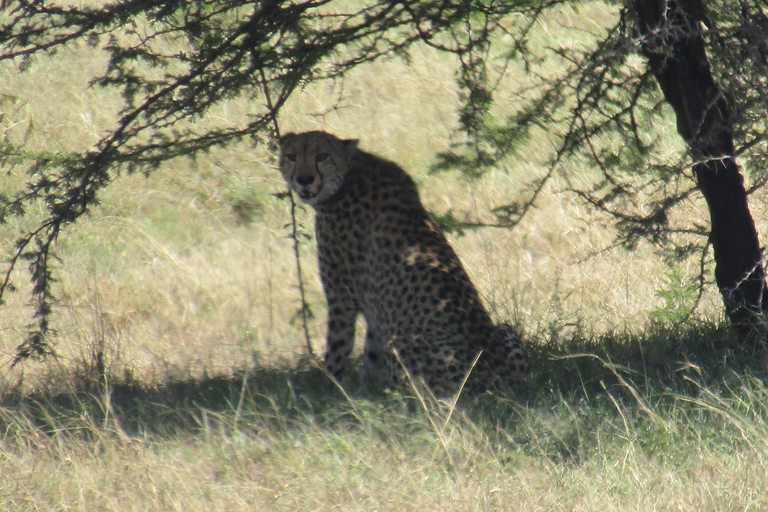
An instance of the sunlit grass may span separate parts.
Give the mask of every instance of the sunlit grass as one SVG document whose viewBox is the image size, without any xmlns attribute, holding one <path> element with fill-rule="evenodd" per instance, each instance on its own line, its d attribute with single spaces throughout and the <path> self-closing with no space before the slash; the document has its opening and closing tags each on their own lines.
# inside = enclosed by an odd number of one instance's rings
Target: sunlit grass
<svg viewBox="0 0 768 512">
<path fill-rule="evenodd" d="M 0 419 L 4 433 L 2 453 L 7 470 L 0 479 L 0 503 L 6 508 L 98 510 L 247 510 L 258 509 L 281 510 L 418 510 L 422 509 L 501 510 L 585 510 L 732 509 L 767 506 L 765 458 L 768 454 L 766 408 L 765 368 L 719 345 L 729 333 L 703 329 L 682 332 L 677 347 L 668 343 L 672 330 L 645 339 L 616 337 L 572 338 L 569 345 L 548 345 L 533 350 L 533 358 L 540 364 L 547 358 L 550 369 L 534 377 L 531 391 L 524 395 L 504 394 L 460 398 L 458 408 L 429 399 L 390 394 L 370 399 L 342 393 L 318 371 L 275 365 L 225 377 L 172 379 L 154 387 L 131 379 L 91 384 L 71 381 L 60 388 L 29 394 L 6 393 Z M 687 351 L 706 355 L 684 361 Z M 717 360 L 732 357 L 727 367 Z"/>
</svg>

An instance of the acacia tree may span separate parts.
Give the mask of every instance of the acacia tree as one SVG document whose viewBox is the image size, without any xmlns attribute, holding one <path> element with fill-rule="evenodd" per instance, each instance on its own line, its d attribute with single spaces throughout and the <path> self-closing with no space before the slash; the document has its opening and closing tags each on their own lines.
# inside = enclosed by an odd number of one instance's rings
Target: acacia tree
<svg viewBox="0 0 768 512">
<path fill-rule="evenodd" d="M 678 3 L 659 0 L 635 0 L 634 7 L 642 40 L 642 50 L 666 100 L 672 105 L 676 115 L 678 131 L 688 145 L 693 163 L 693 173 L 709 207 L 711 227 L 710 236 L 716 263 L 715 278 L 723 297 L 727 313 L 737 329 L 747 335 L 753 330 L 763 330 L 762 317 L 768 305 L 768 296 L 758 236 L 748 205 L 743 179 L 736 158 L 732 109 L 737 107 L 712 77 L 702 26 L 708 21 L 701 0 L 688 0 Z M 749 52 L 755 52 L 765 66 L 765 36 L 742 32 L 740 36 Z M 754 10 L 745 8 L 741 17 L 750 16 Z M 729 94 L 740 94 L 736 89 Z"/>
<path fill-rule="evenodd" d="M 568 176 L 562 163 L 569 156 L 588 157 L 602 172 L 604 179 L 589 188 L 574 189 L 583 199 L 616 218 L 624 245 L 632 246 L 643 237 L 672 244 L 679 252 L 702 251 L 706 226 L 670 226 L 668 212 L 696 191 L 696 181 L 685 158 L 669 163 L 653 152 L 653 131 L 644 132 L 661 99 L 655 84 L 653 65 L 640 69 L 627 63 L 631 56 L 673 52 L 680 30 L 648 47 L 647 31 L 635 23 L 633 4 L 618 9 L 615 24 L 600 28 L 579 49 L 559 46 L 533 51 L 531 43 L 537 22 L 567 4 L 564 0 L 531 1 L 373 0 L 339 13 L 331 0 L 120 0 L 90 7 L 71 7 L 39 0 L 22 0 L 4 5 L 0 33 L 0 58 L 8 70 L 26 71 L 42 53 L 59 59 L 59 50 L 71 44 L 99 45 L 109 57 L 103 72 L 92 79 L 91 86 L 116 88 L 125 100 L 114 127 L 88 151 L 52 154 L 27 148 L 8 138 L 1 141 L 6 170 L 31 176 L 22 190 L 0 193 L 0 223 L 24 214 L 31 205 L 43 206 L 43 220 L 18 239 L 0 282 L 0 298 L 11 289 L 13 270 L 25 260 L 31 274 L 35 321 L 19 348 L 18 357 L 45 356 L 52 348 L 47 340 L 51 310 L 54 243 L 60 232 L 95 206 L 103 189 L 124 172 L 151 173 L 167 160 L 247 138 L 264 140 L 274 134 L 274 120 L 288 98 L 302 85 L 312 81 L 341 79 L 350 68 L 393 54 L 405 57 L 412 44 L 424 44 L 455 56 L 463 102 L 458 116 L 465 136 L 442 155 L 438 167 L 460 168 L 475 174 L 509 156 L 531 127 L 542 127 L 559 136 L 549 173 L 530 183 L 530 193 L 498 210 L 499 224 L 512 225 L 519 221 L 556 171 Z M 717 18 L 727 24 L 725 31 L 691 24 L 689 30 L 719 53 L 717 59 L 728 70 L 730 54 L 755 50 L 760 70 L 732 67 L 730 87 L 720 86 L 731 112 L 737 151 L 753 164 L 764 164 L 765 130 L 754 111 L 763 105 L 764 38 L 746 47 L 743 33 L 766 18 L 754 7 L 718 5 Z M 515 59 L 539 79 L 523 96 L 527 99 L 508 120 L 497 117 L 493 102 L 509 92 L 500 87 L 507 65 Z M 221 125 L 205 116 L 214 105 L 240 96 L 251 100 L 250 121 L 242 126 Z M 539 59 L 556 59 L 559 73 L 536 76 Z M 742 295 L 732 294 L 736 301 L 727 312 L 744 311 Z M 751 252 L 742 261 L 760 267 Z M 762 281 L 762 269 L 752 281 Z M 749 303 L 749 311 L 763 311 Z"/>
<path fill-rule="evenodd" d="M 632 47 L 639 50 L 648 63 L 645 74 L 652 73 L 664 97 L 674 110 L 678 132 L 687 144 L 686 167 L 691 169 L 692 182 L 707 202 L 710 218 L 707 240 L 713 247 L 715 263 L 715 280 L 723 298 L 727 315 L 743 339 L 767 334 L 765 316 L 768 297 L 759 238 L 749 208 L 743 177 L 736 158 L 740 154 L 748 161 L 755 177 L 755 188 L 763 185 L 766 175 L 766 124 L 764 114 L 768 105 L 766 82 L 768 78 L 766 29 L 768 20 L 762 8 L 751 3 L 712 2 L 706 5 L 702 0 L 635 0 L 628 8 L 637 26 Z M 649 223 L 665 227 L 667 206 L 673 197 L 667 195 L 658 211 L 664 213 Z M 631 222 L 647 222 L 650 218 L 640 216 Z"/>
<path fill-rule="evenodd" d="M 641 239 L 671 250 L 672 259 L 698 253 L 704 259 L 709 243 L 714 250 L 716 284 L 723 297 L 726 313 L 743 340 L 766 337 L 766 287 L 760 242 L 747 202 L 748 195 L 766 183 L 766 138 L 768 102 L 768 18 L 762 7 L 746 2 L 687 0 L 632 0 L 619 9 L 616 23 L 594 37 L 594 44 L 587 47 L 560 47 L 551 49 L 564 70 L 559 75 L 542 77 L 542 89 L 533 91 L 534 99 L 506 122 L 485 122 L 476 133 L 494 157 L 475 158 L 477 142 L 462 145 L 463 159 L 451 154 L 444 156 L 445 166 L 460 165 L 471 172 L 507 153 L 523 127 L 535 125 L 556 131 L 561 139 L 545 182 L 567 156 L 584 159 L 601 171 L 603 177 L 590 187 L 574 186 L 572 191 L 615 220 L 620 232 L 618 243 L 632 249 Z M 663 102 L 668 102 L 675 114 L 677 130 L 688 147 L 672 159 L 654 129 L 662 120 Z M 699 191 L 705 197 L 710 215 L 710 226 L 674 213 Z M 753 186 L 746 191 L 737 156 L 746 162 L 753 178 Z M 531 202 L 506 205 L 500 214 L 520 216 Z M 568 169 L 558 169 L 568 179 Z"/>
</svg>

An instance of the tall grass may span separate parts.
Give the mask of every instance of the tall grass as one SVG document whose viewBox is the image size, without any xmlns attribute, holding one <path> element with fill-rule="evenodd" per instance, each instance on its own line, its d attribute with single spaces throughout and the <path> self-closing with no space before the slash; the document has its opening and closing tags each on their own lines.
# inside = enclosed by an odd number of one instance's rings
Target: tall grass
<svg viewBox="0 0 768 512">
<path fill-rule="evenodd" d="M 271 195 L 285 188 L 266 148 L 243 143 L 190 161 L 179 160 L 150 176 L 121 176 L 103 195 L 100 206 L 60 238 L 55 324 L 57 359 L 9 366 L 29 318 L 23 273 L 16 276 L 19 290 L 0 311 L 0 460 L 0 509 L 5 510 L 704 510 L 767 509 L 766 355 L 735 350 L 731 332 L 719 325 L 720 300 L 709 288 L 693 322 L 679 318 L 660 290 L 691 285 L 669 279 L 669 267 L 646 246 L 634 252 L 602 251 L 612 242 L 613 231 L 555 181 L 526 221 L 512 231 L 482 230 L 449 237 L 496 319 L 520 325 L 535 369 L 528 393 L 505 390 L 448 404 L 423 396 L 397 393 L 369 396 L 335 386 L 307 359 L 299 325 L 291 321 L 298 308 L 291 242 L 287 239 L 288 205 Z M 451 62 L 425 48 L 414 53 L 409 66 L 395 58 L 353 71 L 343 85 L 312 85 L 297 96 L 279 121 L 282 131 L 320 129 L 360 139 L 362 147 L 397 161 L 415 176 L 428 209 L 487 220 L 491 209 L 509 200 L 531 176 L 544 172 L 536 158 L 524 159 L 470 181 L 452 173 L 429 174 L 435 156 L 455 136 L 457 95 Z M 84 87 L 103 62 L 95 49 L 81 48 L 52 60 L 40 59 L 30 74 L 7 73 L 0 85 L 3 132 L 34 147 L 55 151 L 88 148 L 113 121 L 119 100 L 108 91 Z M 314 315 L 309 328 L 316 354 L 322 351 L 325 309 L 311 241 L 301 248 L 308 296 Z M 21 228 L 36 217 L 33 210 L 27 220 L 0 226 L 0 243 L 6 251 Z M 248 114 L 247 104 L 227 104 L 211 114 L 238 123 Z M 751 196 L 760 233 L 768 232 L 763 197 Z M 679 322 L 660 325 L 648 313 L 666 309 Z M 298 211 L 302 233 L 312 233 L 311 211 Z M 12 174 L 3 177 L 8 192 L 25 177 Z M 575 169 L 588 180 L 591 169 Z"/>
<path fill-rule="evenodd" d="M 340 391 L 317 370 L 273 365 L 226 377 L 171 379 L 155 386 L 127 379 L 90 386 L 81 383 L 57 393 L 51 389 L 30 394 L 6 393 L 0 418 L 4 433 L 2 452 L 6 469 L 0 479 L 0 502 L 6 509 L 145 510 L 444 510 L 645 510 L 664 509 L 728 510 L 767 506 L 765 459 L 768 445 L 764 365 L 719 345 L 729 334 L 703 328 L 680 332 L 677 347 L 669 347 L 670 331 L 645 339 L 628 337 L 572 339 L 570 347 L 548 345 L 531 347 L 534 360 L 548 359 L 550 370 L 535 375 L 530 393 L 460 397 L 457 408 L 425 397 L 394 394 L 366 398 Z M 630 353 L 646 349 L 645 361 Z M 701 352 L 701 342 L 710 344 L 709 352 Z M 697 352 L 708 356 L 683 359 Z"/>
</svg>

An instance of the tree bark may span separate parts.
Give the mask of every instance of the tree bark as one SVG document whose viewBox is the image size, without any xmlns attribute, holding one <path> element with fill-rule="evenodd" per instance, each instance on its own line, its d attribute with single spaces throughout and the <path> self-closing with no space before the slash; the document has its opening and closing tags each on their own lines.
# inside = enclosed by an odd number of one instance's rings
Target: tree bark
<svg viewBox="0 0 768 512">
<path fill-rule="evenodd" d="M 727 315 L 740 334 L 745 335 L 755 332 L 765 332 L 764 314 L 766 310 L 764 298 L 768 296 L 757 231 L 749 209 L 742 176 L 734 157 L 735 153 L 731 120 L 726 100 L 713 79 L 701 31 L 702 11 L 701 0 L 634 0 L 640 33 L 643 37 L 643 51 L 665 97 L 676 113 L 678 131 L 688 144 L 694 162 L 693 171 L 709 209 L 711 224 L 711 241 L 714 250 L 716 283 L 722 295 Z"/>
</svg>

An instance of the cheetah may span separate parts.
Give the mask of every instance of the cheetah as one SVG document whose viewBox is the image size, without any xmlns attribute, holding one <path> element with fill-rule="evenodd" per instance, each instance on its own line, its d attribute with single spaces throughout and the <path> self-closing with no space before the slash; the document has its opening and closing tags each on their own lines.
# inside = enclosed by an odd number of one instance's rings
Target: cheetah
<svg viewBox="0 0 768 512">
<path fill-rule="evenodd" d="M 313 207 L 316 213 L 315 226 L 320 273 L 328 308 L 327 339 L 325 366 L 330 374 L 340 381 L 353 348 L 356 317 L 362 313 L 366 326 L 361 384 L 366 389 L 402 388 L 413 382 L 427 385 L 436 396 L 446 396 L 457 391 L 462 384 L 486 388 L 505 383 L 517 386 L 525 382 L 529 369 L 527 353 L 515 331 L 506 324 L 494 326 L 474 286 L 453 249 L 432 221 L 420 200 L 416 185 L 407 173 L 396 164 L 358 149 L 358 140 L 343 140 L 320 130 L 296 134 L 290 132 L 279 139 L 279 168 L 283 177 L 301 201 Z"/>
</svg>

